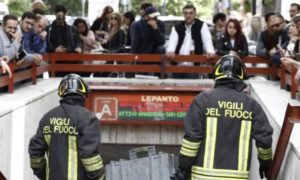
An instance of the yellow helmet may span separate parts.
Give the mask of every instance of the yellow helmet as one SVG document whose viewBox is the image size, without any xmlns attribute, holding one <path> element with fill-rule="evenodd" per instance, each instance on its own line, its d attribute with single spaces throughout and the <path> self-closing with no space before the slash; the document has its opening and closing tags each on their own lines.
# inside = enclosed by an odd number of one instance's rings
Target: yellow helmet
<svg viewBox="0 0 300 180">
<path fill-rule="evenodd" d="M 72 94 L 76 94 L 81 96 L 83 97 L 87 97 L 88 92 L 88 88 L 84 81 L 83 80 L 79 75 L 75 74 L 69 74 L 65 76 L 61 81 L 58 88 L 58 94 L 60 97 L 64 97 L 66 95 Z"/>
<path fill-rule="evenodd" d="M 221 57 L 215 65 L 213 72 L 215 81 L 216 80 L 227 79 L 233 79 L 244 80 L 246 77 L 245 66 L 244 64 L 238 56 L 232 54 L 228 54 Z"/>
</svg>

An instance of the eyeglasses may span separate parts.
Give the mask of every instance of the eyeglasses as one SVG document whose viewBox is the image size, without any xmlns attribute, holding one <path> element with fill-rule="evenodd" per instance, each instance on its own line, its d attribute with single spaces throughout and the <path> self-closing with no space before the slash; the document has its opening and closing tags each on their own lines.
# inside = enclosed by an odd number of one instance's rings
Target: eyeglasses
<svg viewBox="0 0 300 180">
<path fill-rule="evenodd" d="M 110 19 L 113 20 L 117 20 L 117 17 L 112 16 Z"/>
<path fill-rule="evenodd" d="M 278 23 L 270 26 L 272 27 L 270 28 L 276 28 L 274 27 L 278 28 L 283 22 Z"/>
</svg>

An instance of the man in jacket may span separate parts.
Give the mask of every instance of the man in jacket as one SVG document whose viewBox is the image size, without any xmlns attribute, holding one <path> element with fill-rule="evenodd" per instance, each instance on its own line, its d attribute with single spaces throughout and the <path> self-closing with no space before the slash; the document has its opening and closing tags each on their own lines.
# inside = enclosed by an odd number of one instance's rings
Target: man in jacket
<svg viewBox="0 0 300 180">
<path fill-rule="evenodd" d="M 195 180 L 212 179 L 210 180 L 219 179 L 225 180 L 240 179 L 248 179 L 250 166 L 252 143 L 252 138 L 256 141 L 256 145 L 258 152 L 258 157 L 260 164 L 260 174 L 261 178 L 268 176 L 268 172 L 272 161 L 272 136 L 273 130 L 261 106 L 252 98 L 242 91 L 247 85 L 242 81 L 245 77 L 245 69 L 243 64 L 237 56 L 231 54 L 223 56 L 216 64 L 214 71 L 214 77 L 216 82 L 215 89 L 203 92 L 196 96 L 192 102 L 186 115 L 184 123 L 185 132 L 180 152 L 179 163 L 179 170 L 177 174 L 178 179 L 186 180 L 190 177 Z"/>
<path fill-rule="evenodd" d="M 34 34 L 34 28 L 37 18 L 34 13 L 27 11 L 29 12 L 24 12 L 21 18 L 20 27 L 20 28 L 22 35 L 22 43 L 21 47 L 19 51 L 19 57 L 17 57 L 17 59 L 22 60 L 27 63 L 31 63 L 33 62 L 37 64 L 40 64 L 43 58 L 42 56 L 43 55 L 36 52 L 31 51 L 30 46 L 31 48 L 32 40 L 32 34 Z M 20 57 L 23 53 L 24 57 Z"/>
<path fill-rule="evenodd" d="M 281 61 L 280 60 L 281 57 L 280 52 L 278 46 L 283 46 L 287 41 L 288 43 L 289 39 L 287 32 L 284 28 L 285 21 L 282 15 L 273 13 L 269 13 L 265 15 L 265 20 L 267 25 L 267 29 L 261 32 L 261 33 L 258 40 L 256 48 L 256 55 L 259 56 L 266 56 L 271 58 L 271 60 L 275 65 L 280 66 Z"/>
<path fill-rule="evenodd" d="M 142 54 L 164 54 L 165 50 L 163 46 L 165 42 L 164 34 L 165 32 L 165 28 L 164 23 L 157 19 L 157 18 L 160 14 L 155 7 L 149 7 L 145 9 L 145 17 L 135 23 L 133 32 L 131 49 L 131 53 Z"/>
<path fill-rule="evenodd" d="M 84 109 L 85 98 L 87 95 L 88 89 L 81 77 L 75 74 L 67 74 L 62 80 L 58 88 L 58 94 L 61 98 L 59 106 L 54 108 L 44 115 L 40 122 L 36 134 L 31 138 L 29 146 L 30 161 L 34 174 L 41 179 L 60 180 L 72 179 L 85 180 L 93 179 L 94 180 L 104 179 L 104 167 L 102 159 L 99 152 L 100 138 L 100 133 L 99 122 L 95 115 L 85 108 Z M 45 154 L 47 154 L 47 158 L 45 158 Z"/>
<path fill-rule="evenodd" d="M 3 17 L 3 26 L 4 27 L 0 28 L 0 55 L 3 56 L 8 56 L 7 62 L 8 62 L 15 58 L 21 46 L 21 34 L 18 30 L 18 18 L 16 15 L 8 14 Z"/>
<path fill-rule="evenodd" d="M 78 30 L 73 26 L 68 25 L 65 21 L 65 17 L 67 12 L 67 9 L 62 5 L 57 5 L 55 8 L 55 14 L 56 18 L 52 23 L 52 24 L 48 26 L 46 30 L 47 32 L 47 52 L 55 52 L 64 53 L 68 52 L 69 53 L 73 52 L 81 53 L 82 51 L 82 45 L 80 41 L 80 38 Z"/>
</svg>

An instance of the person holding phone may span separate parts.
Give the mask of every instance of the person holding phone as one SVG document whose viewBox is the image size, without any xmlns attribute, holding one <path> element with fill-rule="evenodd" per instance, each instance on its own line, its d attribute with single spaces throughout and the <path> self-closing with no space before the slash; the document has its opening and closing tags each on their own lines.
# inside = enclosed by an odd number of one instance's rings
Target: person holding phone
<svg viewBox="0 0 300 180">
<path fill-rule="evenodd" d="M 51 25 L 47 27 L 47 38 L 46 36 L 47 44 L 47 52 L 68 53 L 82 53 L 82 45 L 80 39 L 79 33 L 76 27 L 68 25 L 65 20 L 65 18 L 67 11 L 66 7 L 63 5 L 57 5 L 55 8 L 55 14 L 56 18 Z"/>
<path fill-rule="evenodd" d="M 29 11 L 25 12 L 24 12 L 21 18 L 20 27 L 20 28 L 22 35 L 21 47 L 17 56 L 16 59 L 18 62 L 19 63 L 24 63 L 22 62 L 30 63 L 34 62 L 39 65 L 42 60 L 42 56 L 40 54 L 36 54 L 30 51 L 30 45 L 31 35 L 33 32 L 34 31 L 33 28 L 36 21 L 36 17 L 35 14 Z"/>
</svg>

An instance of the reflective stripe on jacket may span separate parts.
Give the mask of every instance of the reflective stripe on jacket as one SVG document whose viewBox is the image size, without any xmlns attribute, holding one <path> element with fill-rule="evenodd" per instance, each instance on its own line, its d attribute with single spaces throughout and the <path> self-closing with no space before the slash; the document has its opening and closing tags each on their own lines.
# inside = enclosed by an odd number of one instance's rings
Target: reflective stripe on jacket
<svg viewBox="0 0 300 180">
<path fill-rule="evenodd" d="M 191 179 L 248 179 L 252 149 L 252 139 L 256 140 L 256 144 L 258 151 L 258 158 L 266 160 L 272 158 L 272 136 L 273 130 L 261 106 L 252 98 L 243 92 L 236 89 L 234 84 L 218 86 L 213 90 L 200 93 L 192 102 L 186 115 L 184 124 L 185 132 L 180 152 L 179 165 L 181 169 L 191 172 Z"/>
</svg>

